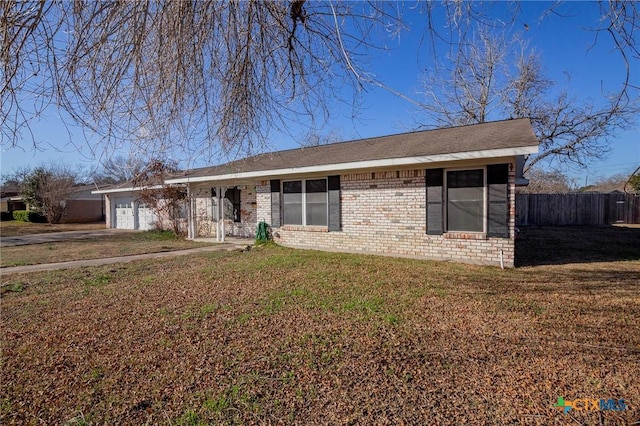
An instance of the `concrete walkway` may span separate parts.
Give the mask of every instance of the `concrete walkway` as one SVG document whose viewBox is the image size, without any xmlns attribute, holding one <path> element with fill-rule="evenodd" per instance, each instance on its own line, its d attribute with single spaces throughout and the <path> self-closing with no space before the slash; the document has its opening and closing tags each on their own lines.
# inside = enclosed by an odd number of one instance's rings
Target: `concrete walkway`
<svg viewBox="0 0 640 426">
<path fill-rule="evenodd" d="M 7 237 L 0 237 L 0 247 L 10 247 L 35 244 L 51 243 L 65 241 L 105 237 L 103 236 L 127 233 L 140 232 L 140 231 L 117 229 L 108 229 L 89 230 L 70 231 L 46 233 Z"/>
<path fill-rule="evenodd" d="M 0 275 L 5 276 L 10 274 L 46 271 L 92 266 L 98 266 L 117 263 L 132 262 L 132 261 L 170 257 L 184 256 L 199 253 L 225 250 L 229 251 L 233 250 L 246 249 L 248 245 L 244 243 L 240 244 L 232 242 L 226 242 L 210 246 L 182 250 L 135 255 L 96 259 L 92 259 L 53 263 L 1 268 Z"/>
</svg>

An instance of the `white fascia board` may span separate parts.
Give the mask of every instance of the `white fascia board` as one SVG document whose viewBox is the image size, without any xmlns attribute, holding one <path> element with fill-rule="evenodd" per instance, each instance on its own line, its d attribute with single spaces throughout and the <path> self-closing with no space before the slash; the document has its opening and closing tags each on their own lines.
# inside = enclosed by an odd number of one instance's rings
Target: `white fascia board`
<svg viewBox="0 0 640 426">
<path fill-rule="evenodd" d="M 140 191 L 144 189 L 160 189 L 164 186 L 162 185 L 154 185 L 156 186 L 144 187 L 139 187 L 121 188 L 111 189 L 99 190 L 91 191 L 92 194 L 109 194 L 114 193 L 135 192 Z"/>
<path fill-rule="evenodd" d="M 167 184 L 204 182 L 209 181 L 218 181 L 248 178 L 257 178 L 273 176 L 284 176 L 288 175 L 353 170 L 357 170 L 408 165 L 455 161 L 505 157 L 538 153 L 538 146 L 525 146 L 527 147 L 508 148 L 478 151 L 457 153 L 453 153 L 425 156 L 408 157 L 365 161 L 332 164 L 291 168 L 275 169 L 249 172 L 231 173 L 220 175 L 179 178 L 167 180 Z"/>
</svg>

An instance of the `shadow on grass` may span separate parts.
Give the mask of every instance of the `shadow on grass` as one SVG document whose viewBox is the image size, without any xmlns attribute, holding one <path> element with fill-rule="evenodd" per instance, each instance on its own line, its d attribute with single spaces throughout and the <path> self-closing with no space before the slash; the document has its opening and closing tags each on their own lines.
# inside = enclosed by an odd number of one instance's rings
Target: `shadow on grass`
<svg viewBox="0 0 640 426">
<path fill-rule="evenodd" d="M 516 266 L 555 265 L 571 263 L 586 263 L 631 260 L 640 260 L 640 226 L 575 226 L 553 227 L 532 227 L 520 228 L 520 232 L 516 241 Z"/>
</svg>

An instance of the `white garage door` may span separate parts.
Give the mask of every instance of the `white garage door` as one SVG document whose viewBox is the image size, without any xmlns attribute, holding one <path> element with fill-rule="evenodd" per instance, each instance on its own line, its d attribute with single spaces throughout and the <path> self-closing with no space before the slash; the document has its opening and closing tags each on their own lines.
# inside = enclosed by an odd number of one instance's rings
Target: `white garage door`
<svg viewBox="0 0 640 426">
<path fill-rule="evenodd" d="M 134 217 L 133 204 L 133 200 L 129 199 L 121 198 L 119 199 L 115 199 L 115 228 L 122 229 L 134 229 L 135 224 Z"/>
<path fill-rule="evenodd" d="M 150 230 L 155 229 L 156 225 L 155 226 L 156 220 L 156 216 L 151 208 L 147 205 L 141 202 L 138 206 L 138 229 L 143 230 Z"/>
</svg>

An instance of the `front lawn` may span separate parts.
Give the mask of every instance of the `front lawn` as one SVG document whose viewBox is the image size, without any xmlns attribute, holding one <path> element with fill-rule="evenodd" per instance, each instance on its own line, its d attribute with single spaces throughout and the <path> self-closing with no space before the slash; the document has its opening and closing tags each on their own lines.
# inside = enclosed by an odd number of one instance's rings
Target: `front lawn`
<svg viewBox="0 0 640 426">
<path fill-rule="evenodd" d="M 512 270 L 412 260 L 294 250 L 271 246 L 246 252 L 217 252 L 182 258 L 138 262 L 100 267 L 3 277 L 1 336 L 2 350 L 0 424 L 80 422 L 86 424 L 562 424 L 628 424 L 640 418 L 640 261 L 540 266 Z M 563 411 L 553 406 L 559 399 L 625 399 L 626 411 Z"/>
<path fill-rule="evenodd" d="M 59 224 L 35 223 L 12 220 L 13 221 L 0 221 L 0 237 L 9 237 L 43 233 L 61 232 L 66 231 L 88 230 L 105 229 L 105 222 L 93 223 L 71 224 Z"/>
<path fill-rule="evenodd" d="M 20 266 L 78 260 L 104 258 L 179 250 L 211 245 L 206 243 L 198 243 L 180 238 L 176 239 L 172 232 L 160 231 L 146 231 L 121 234 L 107 234 L 87 239 L 9 247 L 3 247 L 0 262 L 0 267 Z"/>
</svg>

